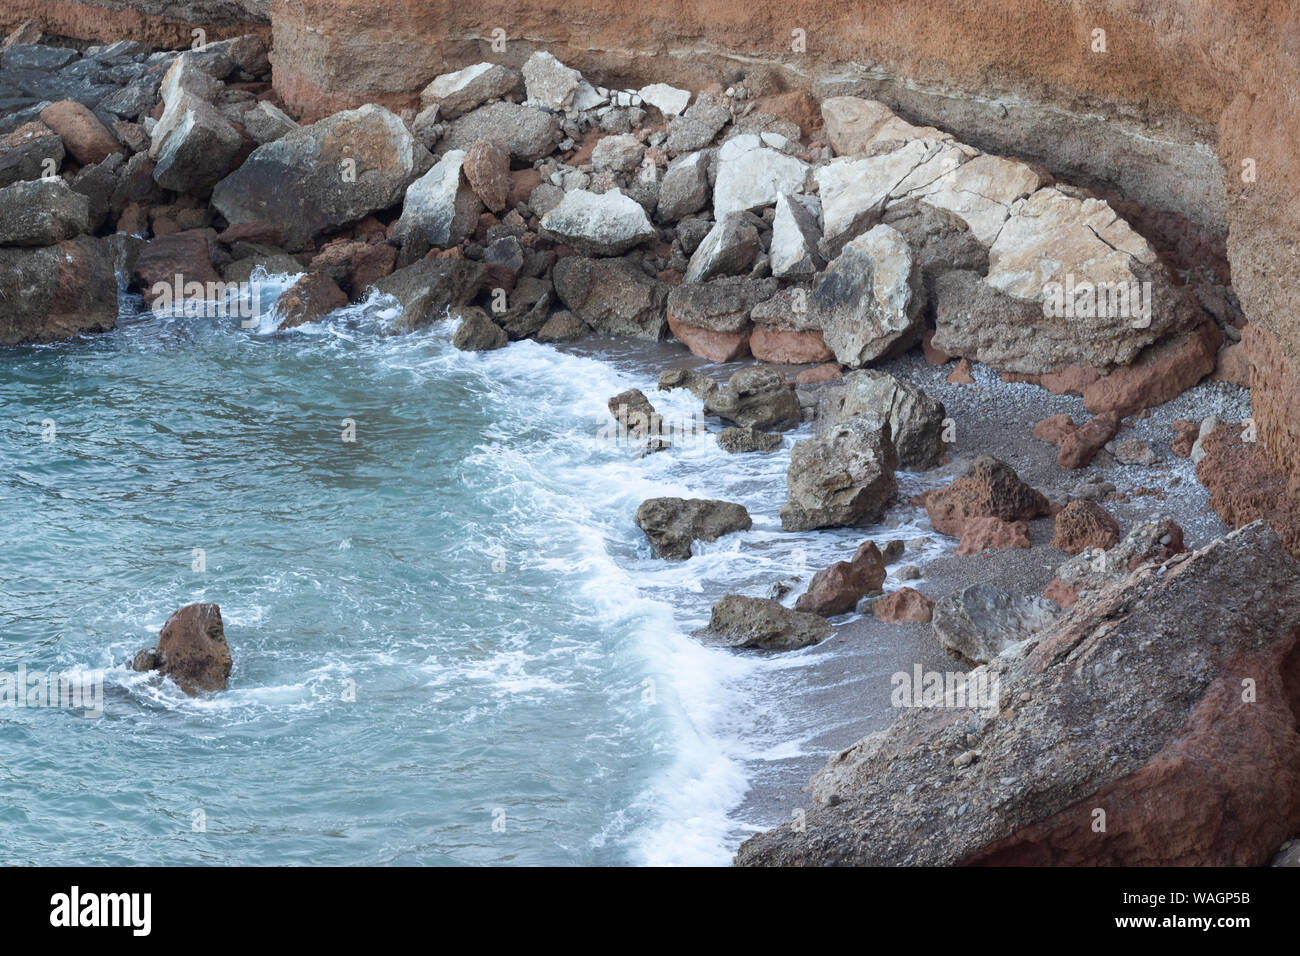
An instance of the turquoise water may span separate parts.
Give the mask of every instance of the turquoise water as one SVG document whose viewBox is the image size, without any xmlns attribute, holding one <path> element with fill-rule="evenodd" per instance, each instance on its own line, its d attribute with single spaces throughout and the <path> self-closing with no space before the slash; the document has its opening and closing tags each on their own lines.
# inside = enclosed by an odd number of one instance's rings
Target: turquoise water
<svg viewBox="0 0 1300 956">
<path fill-rule="evenodd" d="M 452 349 L 450 323 L 404 337 L 379 334 L 391 311 L 380 301 L 290 333 L 239 329 L 237 321 L 129 315 L 112 334 L 0 354 L 3 546 L 0 550 L 0 671 L 104 672 L 104 714 L 0 707 L 0 831 L 8 864 L 724 864 L 756 822 L 736 819 L 756 761 L 795 754 L 812 721 L 776 695 L 807 658 L 743 656 L 700 645 L 684 632 L 705 622 L 712 599 L 740 584 L 760 585 L 860 542 L 861 534 L 781 535 L 777 518 L 789 445 L 775 455 L 726 456 L 709 440 L 642 458 L 602 437 L 607 397 L 632 385 L 651 391 L 656 373 L 610 356 L 568 354 L 530 342 L 482 355 Z M 133 651 L 151 645 L 170 611 L 195 600 L 220 604 L 235 663 L 228 691 L 192 700 L 167 681 L 127 669 Z M 701 494 L 743 501 L 755 515 L 755 531 L 722 539 L 682 565 L 655 561 L 631 518 L 639 501 L 656 494 Z M 699 406 L 683 391 L 654 396 L 662 412 L 685 419 Z M 355 422 L 355 442 L 343 441 L 344 419 Z"/>
</svg>

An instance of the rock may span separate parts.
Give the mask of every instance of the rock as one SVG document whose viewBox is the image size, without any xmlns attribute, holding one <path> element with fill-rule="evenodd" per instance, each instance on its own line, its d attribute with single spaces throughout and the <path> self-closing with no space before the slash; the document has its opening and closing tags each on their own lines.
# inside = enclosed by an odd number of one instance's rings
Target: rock
<svg viewBox="0 0 1300 956">
<path fill-rule="evenodd" d="M 1191 458 L 1196 461 L 1196 477 L 1209 491 L 1209 504 L 1226 524 L 1237 527 L 1262 519 L 1266 520 L 1291 554 L 1300 554 L 1300 499 L 1283 470 L 1279 468 L 1259 441 L 1243 439 L 1254 437 L 1244 424 L 1220 424 L 1214 419 L 1205 423 Z"/>
<path fill-rule="evenodd" d="M 379 106 L 367 105 L 358 109 L 337 113 L 257 148 L 239 168 L 215 186 L 211 202 L 231 224 L 266 220 L 281 228 L 288 249 L 299 249 L 313 238 L 361 220 L 369 214 L 398 205 L 409 186 L 433 165 L 433 158 L 396 115 Z"/>
<path fill-rule="evenodd" d="M 1089 598 L 1111 583 L 1147 563 L 1161 564 L 1185 550 L 1182 529 L 1172 521 L 1165 519 L 1145 522 L 1135 526 L 1120 542 L 1109 549 L 1087 546 L 1074 557 L 1059 566 L 1056 576 L 1044 595 L 1064 607 L 1072 607 L 1082 598 Z"/>
<path fill-rule="evenodd" d="M 1108 550 L 1120 541 L 1120 531 L 1117 522 L 1102 506 L 1091 500 L 1083 499 L 1070 502 L 1056 516 L 1054 534 L 1050 545 L 1075 556 L 1089 547 Z"/>
<path fill-rule="evenodd" d="M 761 361 L 777 364 L 802 364 L 825 363 L 834 358 L 833 354 L 825 343 L 822 333 L 818 331 L 795 332 L 755 325 L 750 337 L 750 350 L 754 357 Z"/>
<path fill-rule="evenodd" d="M 638 93 L 643 102 L 657 109 L 666 117 L 674 117 L 684 112 L 689 104 L 691 94 L 689 90 L 678 89 L 663 83 L 655 83 L 641 88 Z"/>
<path fill-rule="evenodd" d="M 1011 548 L 1022 548 L 1027 549 L 1032 547 L 1027 524 L 1023 521 L 1005 521 L 996 517 L 977 517 L 968 519 L 963 524 L 958 548 L 955 552 L 957 556 L 969 556 L 987 551 Z"/>
<path fill-rule="evenodd" d="M 459 324 L 453 337 L 453 347 L 463 351 L 488 351 L 503 348 L 508 344 L 508 336 L 505 330 L 493 322 L 481 309 L 471 307 L 462 310 Z"/>
<path fill-rule="evenodd" d="M 637 509 L 634 522 L 648 537 L 654 555 L 661 558 L 684 560 L 691 556 L 693 541 L 712 542 L 727 534 L 752 528 L 751 518 L 745 508 L 738 504 L 718 500 L 663 497 L 645 500 Z"/>
<path fill-rule="evenodd" d="M 777 196 L 773 230 L 769 253 L 773 275 L 779 277 L 809 276 L 820 272 L 826 265 L 818 250 L 821 234 L 819 222 L 820 204 L 816 197 L 806 197 L 783 192 Z"/>
<path fill-rule="evenodd" d="M 905 565 L 899 567 L 895 573 L 895 577 L 899 580 L 915 580 L 921 578 L 922 574 L 919 568 L 914 565 Z"/>
<path fill-rule="evenodd" d="M 44 37 L 39 22 L 33 19 L 27 19 L 12 30 L 0 44 L 0 50 L 7 51 L 19 45 L 31 46 L 39 44 Z"/>
<path fill-rule="evenodd" d="M 993 585 L 981 583 L 953 592 L 936 603 L 933 610 L 932 629 L 934 636 L 951 658 L 973 665 L 988 663 L 1011 648 L 1051 628 L 1061 611 L 1053 602 L 1042 598 L 1016 595 Z"/>
<path fill-rule="evenodd" d="M 665 310 L 668 289 L 666 285 L 648 276 L 636 264 L 620 259 L 607 260 L 567 256 L 556 264 L 553 274 L 556 293 L 565 306 L 596 331 L 608 335 L 630 336 L 651 341 L 661 341 L 667 329 Z"/>
<path fill-rule="evenodd" d="M 648 398 L 639 389 L 629 389 L 610 398 L 608 402 L 609 410 L 626 435 L 639 440 L 647 439 L 658 440 L 663 434 L 663 425 L 662 418 L 655 410 Z"/>
<path fill-rule="evenodd" d="M 1170 426 L 1175 431 L 1175 436 L 1171 443 L 1171 450 L 1175 456 L 1182 458 L 1189 458 L 1193 446 L 1199 437 L 1199 424 L 1182 420 L 1174 420 Z"/>
<path fill-rule="evenodd" d="M 902 121 L 885 103 L 853 96 L 832 96 L 822 100 L 821 111 L 826 139 L 839 156 L 849 156 L 868 152 L 877 143 L 900 139 L 912 139 L 928 133 L 940 138 L 946 135 L 932 128 L 915 127 Z"/>
<path fill-rule="evenodd" d="M 1156 456 L 1153 450 L 1144 442 L 1139 439 L 1133 438 L 1114 444 L 1110 450 L 1119 464 L 1149 466 L 1155 463 Z"/>
<path fill-rule="evenodd" d="M 562 201 L 541 218 L 541 231 L 545 237 L 568 244 L 584 254 L 595 256 L 618 256 L 638 245 L 656 238 L 657 234 L 644 210 L 637 202 L 618 190 L 598 194 L 579 189 L 567 193 Z"/>
<path fill-rule="evenodd" d="M 1035 424 L 1032 434 L 1034 439 L 1058 445 L 1062 443 L 1064 439 L 1075 432 L 1078 427 L 1068 414 L 1061 413 L 1042 420 Z"/>
<path fill-rule="evenodd" d="M 1010 465 L 990 456 L 982 455 L 975 459 L 970 476 L 956 479 L 947 487 L 928 493 L 925 498 L 925 507 L 932 527 L 942 534 L 960 536 L 967 521 L 973 518 L 996 517 L 1008 522 L 1027 521 L 1050 513 L 1050 505 L 1044 496 L 1020 480 Z"/>
<path fill-rule="evenodd" d="M 160 186 L 182 193 L 205 196 L 230 172 L 243 145 L 243 139 L 233 125 L 215 107 L 182 90 L 173 97 L 153 132 L 148 156 L 155 162 L 154 177 Z"/>
<path fill-rule="evenodd" d="M 868 525 L 877 521 L 898 489 L 894 474 L 898 461 L 887 421 L 860 416 L 837 424 L 794 446 L 787 474 L 787 500 L 781 510 L 782 528 L 787 531 L 804 531 L 824 527 Z"/>
<path fill-rule="evenodd" d="M 477 140 L 487 138 L 503 143 L 514 161 L 530 164 L 554 151 L 560 139 L 560 126 L 557 116 L 534 107 L 506 102 L 499 102 L 477 108 L 456 120 L 440 145 L 450 149 L 467 149 Z"/>
<path fill-rule="evenodd" d="M 696 101 L 681 114 L 670 121 L 667 128 L 668 137 L 665 144 L 670 153 L 679 154 L 702 149 L 710 144 L 721 130 L 731 119 L 731 111 L 709 99 L 697 97 Z"/>
<path fill-rule="evenodd" d="M 529 103 L 557 112 L 562 112 L 572 108 L 574 97 L 583 81 L 579 71 L 567 67 L 550 53 L 540 50 L 531 54 L 522 69 Z"/>
<path fill-rule="evenodd" d="M 903 587 L 875 600 L 871 606 L 873 615 L 878 619 L 887 622 L 931 623 L 935 602 L 910 587 Z"/>
<path fill-rule="evenodd" d="M 977 271 L 954 268 L 934 276 L 930 282 L 936 329 L 931 341 L 931 348 L 949 357 L 968 357 L 992 364 L 1011 360 L 1008 356 L 1030 355 L 1035 347 L 1033 341 L 1039 326 L 1044 324 L 1041 303 L 1022 300 L 1002 293 L 988 284 Z"/>
<path fill-rule="evenodd" d="M 283 331 L 305 324 L 318 321 L 329 313 L 348 304 L 348 298 L 330 276 L 322 272 L 309 272 L 300 278 L 280 296 L 275 305 L 275 311 L 282 318 L 276 330 Z"/>
<path fill-rule="evenodd" d="M 1145 408 L 1155 407 L 1173 399 L 1195 385 L 1214 370 L 1217 352 L 1223 336 L 1212 322 L 1203 322 L 1196 329 L 1172 335 L 1144 349 L 1133 363 L 1097 377 L 1082 389 L 1085 407 L 1096 415 L 1110 410 L 1126 416 Z"/>
<path fill-rule="evenodd" d="M 428 84 L 421 93 L 421 102 L 424 109 L 436 105 L 442 118 L 449 120 L 454 119 L 477 108 L 489 100 L 508 96 L 518 87 L 521 78 L 518 73 L 506 67 L 490 63 L 482 62 L 454 72 L 440 75 Z"/>
<path fill-rule="evenodd" d="M 808 178 L 809 166 L 801 160 L 764 146 L 758 135 L 742 134 L 727 140 L 718 151 L 717 175 L 714 190 L 714 213 L 718 219 L 731 212 L 755 210 L 775 203 L 780 193 L 802 193 Z"/>
<path fill-rule="evenodd" d="M 855 611 L 859 601 L 871 593 L 878 592 L 886 576 L 883 564 L 862 561 L 855 562 L 841 561 L 817 572 L 813 577 L 808 589 L 796 602 L 795 610 L 817 614 L 823 617 L 830 617 Z"/>
<path fill-rule="evenodd" d="M 1103 446 L 1113 438 L 1118 431 L 1121 423 L 1118 413 L 1112 411 L 1097 415 L 1084 425 L 1077 428 L 1062 439 L 1058 456 L 1058 465 L 1064 469 L 1073 469 L 1087 466 Z"/>
<path fill-rule="evenodd" d="M 458 310 L 472 301 L 482 287 L 486 277 L 486 270 L 483 264 L 466 260 L 427 258 L 393 272 L 375 282 L 372 286 L 381 293 L 394 296 L 402 307 L 403 313 L 396 325 L 398 329 L 412 330 L 447 317 L 450 310 Z"/>
<path fill-rule="evenodd" d="M 193 282 L 206 283 L 219 281 L 219 277 L 212 265 L 212 254 L 208 234 L 201 230 L 197 230 L 156 237 L 149 241 L 136 258 L 133 269 L 133 277 L 138 288 L 146 294 L 145 305 L 150 303 L 149 291 L 160 282 L 172 288 L 178 276 L 183 285 Z M 303 271 L 297 261 L 295 273 Z"/>
<path fill-rule="evenodd" d="M 735 648 L 749 648 L 765 650 L 793 650 L 817 644 L 834 633 L 834 628 L 820 615 L 789 610 L 775 600 L 732 595 L 726 596 L 714 605 L 709 626 L 695 634 L 700 638 Z"/>
<path fill-rule="evenodd" d="M 708 170 L 708 154 L 702 150 L 678 157 L 670 162 L 660 184 L 656 216 L 662 222 L 675 222 L 704 208 L 709 202 L 711 194 Z"/>
<path fill-rule="evenodd" d="M 299 128 L 299 124 L 272 103 L 265 101 L 260 101 L 241 116 L 241 123 L 252 139 L 259 145 L 276 141 L 294 130 Z"/>
<path fill-rule="evenodd" d="M 1221 423 L 1217 415 L 1211 415 L 1203 419 L 1199 426 L 1196 439 L 1192 445 L 1189 455 L 1194 464 L 1199 464 L 1206 454 L 1203 442 L 1204 438 L 1220 427 Z"/>
<path fill-rule="evenodd" d="M 744 277 L 726 277 L 699 283 L 686 282 L 673 288 L 668 294 L 667 309 L 670 319 L 699 328 L 719 332 L 746 332 L 750 326 L 750 312 L 756 304 L 772 296 L 778 287 L 774 279 L 763 280 Z"/>
<path fill-rule="evenodd" d="M 558 343 L 574 341 L 588 334 L 590 330 L 584 322 L 571 312 L 561 311 L 548 318 L 537 334 L 537 341 L 544 343 Z"/>
<path fill-rule="evenodd" d="M 1002 660 L 977 674 L 994 705 L 978 713 L 956 707 L 909 708 L 888 728 L 835 755 L 811 783 L 812 809 L 801 822 L 753 838 L 740 848 L 737 863 L 772 865 L 1260 866 L 1300 827 L 1300 746 L 1288 697 L 1290 657 L 1300 601 L 1298 568 L 1265 527 L 1255 524 L 1218 541 L 1161 574 L 1151 567 L 1129 576 L 1088 608 L 1059 619 L 1022 661 Z M 954 772 L 954 755 L 970 749 L 967 734 L 977 735 L 979 759 Z M 1242 694 L 1246 671 L 1260 690 L 1257 695 Z M 1264 591 L 1270 600 L 1224 599 Z M 996 813 L 960 812 L 963 807 L 997 807 Z M 1105 811 L 1105 832 L 1095 825 Z"/>
<path fill-rule="evenodd" d="M 779 434 L 768 433 L 752 427 L 738 427 L 733 426 L 722 429 L 718 434 L 717 443 L 727 453 L 772 452 L 781 446 L 783 440 Z"/>
<path fill-rule="evenodd" d="M 670 391 L 677 388 L 685 388 L 698 398 L 703 400 L 718 389 L 717 383 L 706 374 L 693 369 L 679 369 L 667 369 L 661 373 L 658 383 L 658 389 L 664 391 Z"/>
<path fill-rule="evenodd" d="M 422 257 L 430 246 L 440 248 L 457 245 L 474 232 L 482 207 L 477 196 L 460 174 L 468 154 L 459 150 L 448 150 L 438 162 L 406 190 L 401 216 L 394 225 L 391 235 L 405 247 L 412 244 L 417 257 Z"/>
<path fill-rule="evenodd" d="M 920 315 L 919 274 L 910 250 L 902 236 L 890 226 L 879 225 L 846 246 L 840 254 L 814 282 L 811 305 L 819 318 L 825 341 L 840 363 L 855 368 L 914 343 L 921 334 Z"/>
<path fill-rule="evenodd" d="M 795 377 L 796 385 L 803 387 L 826 383 L 842 378 L 843 374 L 842 370 L 838 363 L 832 362 L 802 371 Z"/>
<path fill-rule="evenodd" d="M 162 79 L 158 95 L 168 108 L 179 95 L 186 94 L 213 105 L 223 88 L 222 77 L 213 75 L 210 64 L 203 60 L 199 52 L 190 50 L 182 53 L 174 59 Z"/>
<path fill-rule="evenodd" d="M 710 393 L 704 402 L 705 413 L 725 419 L 743 427 L 747 426 L 765 430 L 772 429 L 780 431 L 797 427 L 801 418 L 798 402 L 793 392 L 774 369 L 764 366 L 757 366 L 742 369 L 733 374 L 725 387 Z"/>
<path fill-rule="evenodd" d="M 689 283 L 702 282 L 714 277 L 748 273 L 760 249 L 758 231 L 748 213 L 734 212 L 719 218 L 692 255 L 685 276 L 685 281 Z"/>
<path fill-rule="evenodd" d="M 949 170 L 932 182 L 911 192 L 928 205 L 953 213 L 965 222 L 978 242 L 987 249 L 997 238 L 1015 203 L 1028 197 L 1040 188 L 1042 179 L 1036 170 L 1024 163 L 991 155 L 977 155 Z"/>
<path fill-rule="evenodd" d="M 915 140 L 891 151 L 864 158 L 836 159 L 818 168 L 814 174 L 822 206 L 823 232 L 822 254 L 828 258 L 835 257 L 844 245 L 878 223 L 890 198 L 917 168 L 933 156 L 932 144 L 922 140 Z"/>
<path fill-rule="evenodd" d="M 65 152 L 61 138 L 42 122 L 33 122 L 22 125 L 12 132 L 0 138 L 0 187 L 8 186 L 16 182 L 41 178 L 46 172 L 57 173 L 63 163 Z"/>
<path fill-rule="evenodd" d="M 138 653 L 132 666 L 136 671 L 157 670 L 164 677 L 170 677 L 188 696 L 197 696 L 199 692 L 222 690 L 226 688 L 233 661 L 225 635 L 219 606 L 215 604 L 189 604 L 174 612 L 163 625 L 156 648 Z"/>
<path fill-rule="evenodd" d="M 591 162 L 593 169 L 597 171 L 607 170 L 616 173 L 631 173 L 640 167 L 645 148 L 638 138 L 630 134 L 603 136 L 597 143 L 592 151 Z"/>
<path fill-rule="evenodd" d="M 1245 388 L 1250 388 L 1252 366 L 1244 343 L 1237 342 L 1222 347 L 1217 354 L 1216 365 L 1212 378 Z"/>
<path fill-rule="evenodd" d="M 973 376 L 973 368 L 969 359 L 963 357 L 945 379 L 948 384 L 967 385 L 972 385 L 976 383 Z"/>
<path fill-rule="evenodd" d="M 114 240 L 82 237 L 39 248 L 0 248 L 0 336 L 0 346 L 56 341 L 85 332 L 110 331 L 116 324 L 118 305 Z M 2 212 L 0 221 L 5 227 L 10 226 L 9 213 Z"/>
<path fill-rule="evenodd" d="M 116 138 L 91 111 L 81 104 L 72 100 L 62 100 L 42 109 L 40 115 L 42 122 L 60 137 L 67 152 L 82 165 L 100 163 L 110 155 L 123 152 L 122 147 Z"/>
<path fill-rule="evenodd" d="M 1270 865 L 1276 867 L 1300 867 L 1300 840 L 1289 840 L 1279 848 Z"/>
<path fill-rule="evenodd" d="M 75 191 L 61 178 L 17 182 L 0 190 L 0 246 L 48 246 L 90 231 L 89 204 L 86 197 Z"/>
<path fill-rule="evenodd" d="M 667 315 L 668 328 L 671 334 L 694 354 L 713 362 L 725 363 L 743 359 L 750 355 L 751 330 L 747 327 L 739 332 L 724 332 L 701 328 L 679 321 L 670 311 Z"/>
<path fill-rule="evenodd" d="M 860 415 L 884 416 L 890 425 L 892 441 L 898 453 L 900 467 L 919 470 L 934 467 L 944 452 L 943 432 L 946 413 L 944 406 L 916 386 L 883 371 L 863 369 L 849 373 L 837 384 L 825 390 L 818 401 L 817 412 L 818 427 Z"/>
</svg>

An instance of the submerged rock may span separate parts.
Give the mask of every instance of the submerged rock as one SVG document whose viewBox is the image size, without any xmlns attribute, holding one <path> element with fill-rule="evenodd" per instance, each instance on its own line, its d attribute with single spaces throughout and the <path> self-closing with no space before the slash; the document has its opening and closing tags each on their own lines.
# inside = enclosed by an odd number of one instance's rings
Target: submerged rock
<svg viewBox="0 0 1300 956">
<path fill-rule="evenodd" d="M 232 657 L 225 635 L 219 606 L 215 604 L 189 604 L 173 613 L 162 627 L 156 647 L 137 652 L 132 665 L 135 671 L 158 671 L 162 676 L 172 678 L 188 696 L 196 696 L 199 692 L 225 689 L 232 666 Z"/>
<path fill-rule="evenodd" d="M 769 650 L 793 650 L 817 644 L 834 633 L 834 628 L 820 615 L 791 610 L 772 599 L 748 597 L 734 594 L 726 596 L 714 605 L 709 626 L 694 633 L 709 643 L 720 643 L 730 647 Z"/>
<path fill-rule="evenodd" d="M 766 429 L 786 430 L 798 426 L 801 417 L 798 402 L 793 391 L 775 370 L 766 366 L 754 366 L 737 371 L 724 387 L 708 394 L 704 404 L 705 412 L 735 423 L 739 426 Z"/>
<path fill-rule="evenodd" d="M 645 500 L 637 509 L 634 522 L 649 538 L 654 556 L 677 560 L 685 560 L 691 556 L 693 542 L 697 540 L 711 542 L 726 534 L 751 529 L 752 522 L 747 510 L 739 504 L 719 500 L 664 497 Z"/>
<path fill-rule="evenodd" d="M 492 321 L 481 309 L 471 307 L 462 310 L 460 323 L 453 337 L 453 346 L 463 351 L 488 351 L 503 348 L 508 344 L 508 336 L 505 330 Z"/>
<path fill-rule="evenodd" d="M 762 431 L 749 426 L 737 427 L 726 427 L 718 433 L 717 442 L 720 448 L 729 453 L 768 452 L 774 451 L 782 445 L 781 435 Z"/>
</svg>

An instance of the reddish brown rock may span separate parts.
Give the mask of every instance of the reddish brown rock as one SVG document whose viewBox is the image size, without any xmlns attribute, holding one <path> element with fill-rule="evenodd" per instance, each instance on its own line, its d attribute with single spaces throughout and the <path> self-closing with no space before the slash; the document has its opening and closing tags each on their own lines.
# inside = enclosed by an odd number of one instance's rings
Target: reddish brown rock
<svg viewBox="0 0 1300 956">
<path fill-rule="evenodd" d="M 946 378 L 946 382 L 950 384 L 968 385 L 974 383 L 973 371 L 971 363 L 968 358 L 962 358 Z"/>
<path fill-rule="evenodd" d="M 829 617 L 853 611 L 862 598 L 880 589 L 886 575 L 882 557 L 873 542 L 866 542 L 855 555 L 853 560 L 837 562 L 815 574 L 806 593 L 796 601 L 795 610 Z"/>
<path fill-rule="evenodd" d="M 1113 410 L 1123 417 L 1145 408 L 1151 408 L 1172 400 L 1214 371 L 1222 335 L 1212 322 L 1203 322 L 1197 329 L 1171 336 L 1144 349 L 1130 366 L 1118 368 L 1084 388 L 1082 392 L 1086 409 L 1096 414 Z"/>
<path fill-rule="evenodd" d="M 1226 345 L 1219 351 L 1215 369 L 1212 376 L 1213 379 L 1248 388 L 1251 384 L 1251 365 L 1244 343 L 1238 342 Z"/>
<path fill-rule="evenodd" d="M 475 194 L 491 212 L 498 213 L 505 209 L 514 183 L 510 171 L 510 158 L 508 149 L 503 142 L 493 139 L 479 139 L 474 142 L 467 151 L 462 167 L 465 176 Z"/>
<path fill-rule="evenodd" d="M 1176 435 L 1171 442 L 1171 451 L 1177 456 L 1183 458 L 1189 457 L 1193 446 L 1198 437 L 1199 431 L 1199 423 L 1182 420 L 1176 420 L 1171 423 L 1171 428 Z"/>
<path fill-rule="evenodd" d="M 99 164 L 111 154 L 125 152 L 117 139 L 88 108 L 73 100 L 61 100 L 43 109 L 39 115 L 43 123 L 60 136 L 68 153 L 82 165 Z"/>
<path fill-rule="evenodd" d="M 1074 469 L 1087 466 L 1103 446 L 1112 439 L 1119 430 L 1121 419 L 1117 412 L 1109 411 L 1095 416 L 1087 423 L 1071 432 L 1062 439 L 1058 456 L 1058 465 L 1064 469 Z"/>
<path fill-rule="evenodd" d="M 787 331 L 755 324 L 749 339 L 750 351 L 756 359 L 776 364 L 806 364 L 831 362 L 834 358 L 833 352 L 828 348 L 820 331 Z"/>
<path fill-rule="evenodd" d="M 283 246 L 283 235 L 278 227 L 270 223 L 262 221 L 256 221 L 230 225 L 218 235 L 218 241 L 227 246 L 232 246 L 238 242 L 247 242 L 262 245 L 278 247 Z"/>
<path fill-rule="evenodd" d="M 1039 421 L 1034 427 L 1032 437 L 1038 440 L 1059 445 L 1078 428 L 1069 415 L 1062 413 Z"/>
<path fill-rule="evenodd" d="M 887 573 L 885 560 L 877 545 L 871 540 L 867 540 L 860 545 L 851 559 L 852 564 L 864 568 L 870 580 L 876 582 L 873 587 L 878 588 L 882 585 Z"/>
<path fill-rule="evenodd" d="M 511 187 L 507 199 L 508 204 L 513 208 L 522 202 L 526 204 L 532 192 L 543 181 L 539 170 L 530 167 L 511 172 Z"/>
<path fill-rule="evenodd" d="M 193 231 L 156 237 L 147 244 L 136 260 L 132 273 L 138 286 L 147 296 L 154 285 L 160 282 L 172 287 L 178 278 L 182 285 L 193 282 L 219 282 L 220 278 L 212 265 L 208 235 L 202 231 Z"/>
<path fill-rule="evenodd" d="M 1070 554 L 1078 554 L 1086 548 L 1096 547 L 1108 550 L 1120 541 L 1120 530 L 1116 521 L 1102 506 L 1091 500 L 1082 499 L 1068 503 L 1056 516 L 1055 529 L 1051 545 Z"/>
<path fill-rule="evenodd" d="M 795 384 L 801 386 L 809 386 L 839 379 L 843 377 L 843 368 L 837 363 L 832 362 L 801 371 L 795 377 Z"/>
<path fill-rule="evenodd" d="M 669 328 L 673 335 L 694 354 L 716 362 L 728 362 L 750 356 L 750 328 L 740 332 L 720 332 L 701 328 L 678 321 L 670 311 L 666 316 Z"/>
<path fill-rule="evenodd" d="M 368 288 L 380 279 L 392 273 L 396 262 L 398 250 L 384 243 L 370 243 L 348 240 L 338 240 L 327 244 L 311 261 L 310 268 L 315 271 L 325 272 L 343 288 L 350 289 L 354 300 L 363 296 Z"/>
<path fill-rule="evenodd" d="M 956 551 L 956 556 L 967 556 L 991 550 L 998 550 L 1008 548 L 1030 548 L 1032 545 L 1029 537 L 1027 524 L 1023 521 L 1007 521 L 994 517 L 970 518 L 963 524 L 959 545 Z"/>
<path fill-rule="evenodd" d="M 935 601 L 911 588 L 903 587 L 880 598 L 872 603 L 872 613 L 877 619 L 888 622 L 905 622 L 930 623 Z"/>
<path fill-rule="evenodd" d="M 165 677 L 171 677 L 187 695 L 194 696 L 201 691 L 225 690 L 232 667 L 232 657 L 226 640 L 219 606 L 215 604 L 189 604 L 173 613 L 162 627 L 156 648 L 139 651 L 133 660 L 133 669 L 139 671 L 157 670 Z"/>
<path fill-rule="evenodd" d="M 932 344 L 935 333 L 935 329 L 927 329 L 922 338 L 922 348 L 924 357 L 927 363 L 933 365 L 944 365 L 953 358 Z"/>
<path fill-rule="evenodd" d="M 332 311 L 348 304 L 348 298 L 330 276 L 323 272 L 310 272 L 303 276 L 281 295 L 275 306 L 275 311 L 283 317 L 278 327 L 281 331 L 293 328 L 303 324 L 316 321 Z"/>
<path fill-rule="evenodd" d="M 1080 598 L 1079 587 L 1069 585 L 1058 578 L 1054 578 L 1044 593 L 1044 597 L 1056 603 L 1063 608 L 1073 608 Z"/>
<path fill-rule="evenodd" d="M 925 494 L 924 504 L 932 526 L 937 532 L 960 537 L 968 519 L 992 517 L 1010 522 L 1027 521 L 1049 513 L 1050 505 L 1044 496 L 1023 482 L 1009 465 L 990 456 L 980 456 L 974 462 L 971 476 L 957 479 L 946 487 Z"/>
<path fill-rule="evenodd" d="M 1221 424 L 1200 441 L 1206 456 L 1196 465 L 1197 477 L 1210 493 L 1210 505 L 1225 523 L 1238 528 L 1261 518 L 1268 523 L 1292 555 L 1300 556 L 1300 498 L 1289 488 L 1287 474 L 1273 462 L 1258 440 L 1245 442 L 1242 435 L 1251 436 L 1246 424 Z"/>
</svg>

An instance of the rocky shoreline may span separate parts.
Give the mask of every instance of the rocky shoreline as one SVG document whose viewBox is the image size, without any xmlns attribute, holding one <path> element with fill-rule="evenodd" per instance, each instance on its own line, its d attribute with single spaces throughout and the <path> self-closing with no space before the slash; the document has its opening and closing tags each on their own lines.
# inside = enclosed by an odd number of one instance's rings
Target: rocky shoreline
<svg viewBox="0 0 1300 956">
<path fill-rule="evenodd" d="M 877 100 L 786 89 L 762 67 L 703 89 L 608 88 L 539 50 L 518 70 L 488 61 L 435 78 L 404 114 L 371 103 L 303 124 L 274 91 L 268 47 L 256 34 L 169 52 L 129 41 L 81 50 L 43 43 L 28 24 L 6 39 L 0 59 L 0 346 L 40 344 L 113 329 L 122 300 L 230 322 L 267 275 L 298 276 L 273 306 L 278 333 L 379 295 L 401 306 L 393 334 L 451 320 L 456 348 L 483 352 L 528 339 L 569 348 L 597 341 L 676 342 L 707 365 L 664 372 L 659 389 L 689 389 L 718 444 L 734 454 L 773 454 L 791 429 L 811 426 L 790 452 L 783 530 L 871 529 L 921 512 L 956 553 L 920 568 L 873 541 L 768 593 L 723 596 L 699 639 L 741 652 L 825 654 L 807 683 L 829 729 L 809 744 L 820 757 L 866 734 L 814 776 L 808 808 L 799 808 L 791 776 L 808 777 L 808 758 L 785 761 L 743 812 L 771 830 L 740 847 L 740 864 L 916 863 L 1262 864 L 1300 831 L 1296 569 L 1300 508 L 1283 472 L 1259 445 L 1251 413 L 1250 327 L 1225 276 L 1136 228 L 1103 197 L 1031 163 L 984 152 L 935 127 L 913 125 Z M 194 694 L 224 688 L 232 663 L 215 604 L 181 608 L 134 667 L 168 674 Z M 751 516 L 735 502 L 661 497 L 630 514 L 658 559 L 689 560 L 694 544 L 749 530 Z M 612 423 L 640 454 L 673 454 L 675 435 L 646 393 L 610 396 Z M 914 665 L 981 703 L 896 703 L 896 676 Z M 1233 682 L 1250 681 L 1251 699 L 1232 699 Z M 925 487 L 905 494 L 900 475 Z"/>
</svg>

